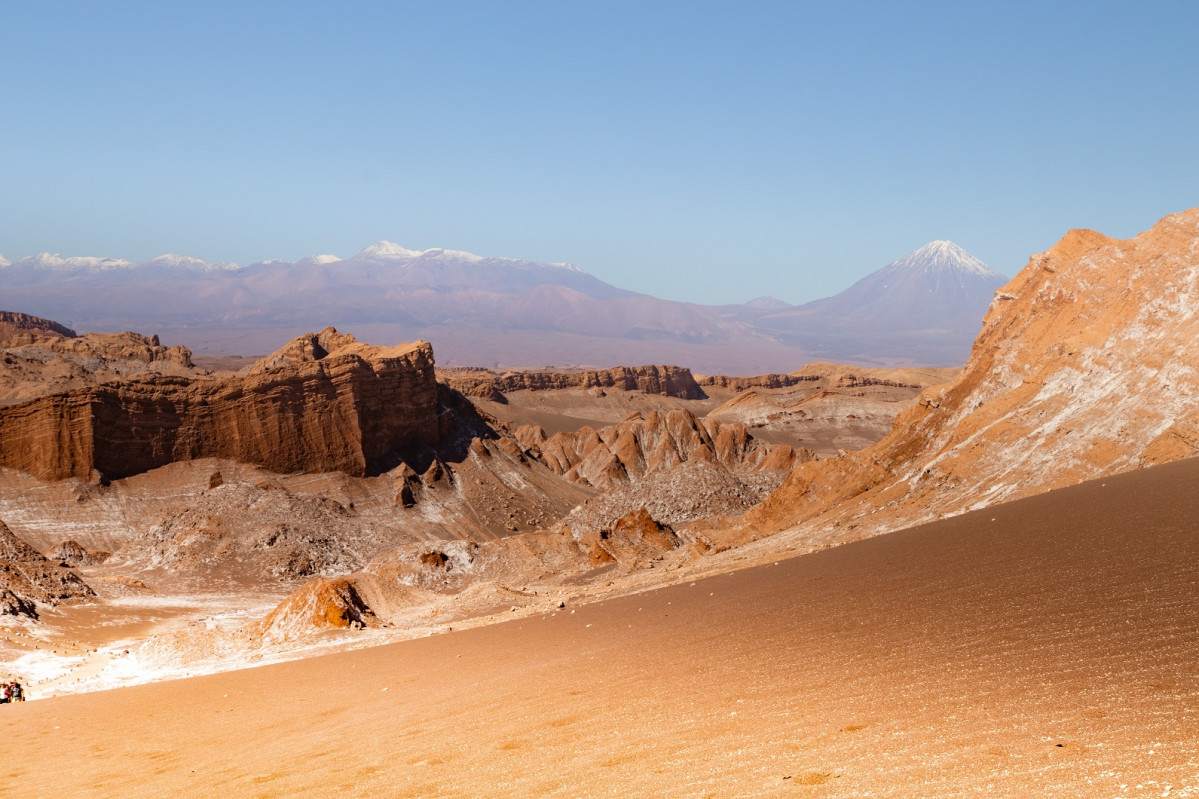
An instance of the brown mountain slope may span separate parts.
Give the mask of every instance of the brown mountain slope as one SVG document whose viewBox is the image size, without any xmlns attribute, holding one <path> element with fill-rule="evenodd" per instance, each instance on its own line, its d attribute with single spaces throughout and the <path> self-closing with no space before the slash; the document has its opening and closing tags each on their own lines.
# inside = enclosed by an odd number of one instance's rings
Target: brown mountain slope
<svg viewBox="0 0 1199 799">
<path fill-rule="evenodd" d="M 0 710 L 7 796 L 579 796 L 597 792 L 625 796 L 1016 797 L 1195 796 L 1199 710 L 1199 643 L 1192 612 L 1199 600 L 1199 538 L 1193 533 L 1199 461 L 1188 461 L 1080 486 L 801 558 L 598 604 L 531 614 L 503 624 L 367 650 L 213 676 L 7 706 Z"/>
<path fill-rule="evenodd" d="M 1033 494 L 1086 479 L 1194 455 L 1199 447 L 1199 372 L 1199 208 L 1167 217 L 1138 237 L 1118 242 L 1091 231 L 1072 231 L 1048 252 L 1033 257 L 1024 270 L 997 294 L 963 374 L 947 387 L 928 390 L 917 405 L 898 417 L 893 433 L 869 449 L 820 463 L 802 465 L 749 519 L 741 535 L 805 524 L 804 537 L 845 539 Z M 860 517 L 882 512 L 865 525 Z"/>
</svg>

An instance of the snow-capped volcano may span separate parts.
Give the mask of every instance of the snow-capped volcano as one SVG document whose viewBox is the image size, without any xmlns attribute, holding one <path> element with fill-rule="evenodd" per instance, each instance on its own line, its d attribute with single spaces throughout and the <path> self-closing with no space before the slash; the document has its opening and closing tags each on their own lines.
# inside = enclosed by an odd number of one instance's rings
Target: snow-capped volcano
<svg viewBox="0 0 1199 799">
<path fill-rule="evenodd" d="M 925 245 L 884 267 L 882 271 L 887 273 L 938 272 L 951 272 L 974 275 L 988 279 L 1006 279 L 982 261 L 951 241 L 943 240 L 936 240 Z"/>
<path fill-rule="evenodd" d="M 927 244 L 868 275 L 838 295 L 758 317 L 753 323 L 786 341 L 815 349 L 822 358 L 843 360 L 903 358 L 905 354 L 922 363 L 948 365 L 964 361 L 995 291 L 1008 279 L 951 241 L 939 240 Z"/>
</svg>

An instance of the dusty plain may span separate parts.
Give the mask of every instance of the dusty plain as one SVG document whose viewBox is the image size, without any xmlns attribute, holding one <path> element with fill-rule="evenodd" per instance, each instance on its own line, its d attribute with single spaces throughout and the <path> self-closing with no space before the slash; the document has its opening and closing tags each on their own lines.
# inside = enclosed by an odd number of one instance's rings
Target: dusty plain
<svg viewBox="0 0 1199 799">
<path fill-rule="evenodd" d="M 1121 797 L 1199 795 L 1199 535 L 1198 461 L 1193 459 L 1088 483 L 869 540 L 640 594 L 382 647 L 217 675 L 5 706 L 0 714 L 4 751 L 0 796 L 887 796 Z"/>
</svg>

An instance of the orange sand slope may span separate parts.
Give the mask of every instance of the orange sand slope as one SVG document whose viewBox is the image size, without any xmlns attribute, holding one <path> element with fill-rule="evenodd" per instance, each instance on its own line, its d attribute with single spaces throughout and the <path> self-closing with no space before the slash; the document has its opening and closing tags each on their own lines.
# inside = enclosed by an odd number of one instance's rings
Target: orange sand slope
<svg viewBox="0 0 1199 799">
<path fill-rule="evenodd" d="M 541 796 L 1199 796 L 1199 492 L 1199 460 L 1190 460 L 1091 483 L 789 561 L 555 614 L 367 650 L 216 676 L 0 707 L 3 748 L 0 796 Z"/>
</svg>

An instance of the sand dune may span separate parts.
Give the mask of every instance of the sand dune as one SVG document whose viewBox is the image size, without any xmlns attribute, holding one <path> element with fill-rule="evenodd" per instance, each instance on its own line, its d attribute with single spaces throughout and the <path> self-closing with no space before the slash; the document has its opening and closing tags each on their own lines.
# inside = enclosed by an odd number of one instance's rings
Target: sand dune
<svg viewBox="0 0 1199 799">
<path fill-rule="evenodd" d="M 4 796 L 665 796 L 1199 796 L 1199 537 L 1195 532 L 1199 460 L 1190 460 L 1094 482 L 795 559 L 579 608 L 420 640 L 222 675 L 0 707 Z"/>
</svg>

